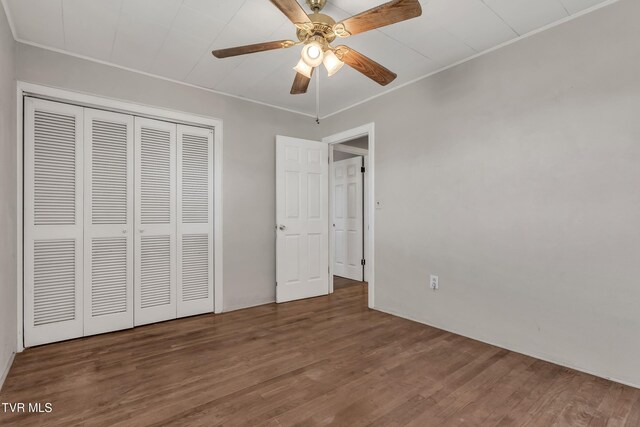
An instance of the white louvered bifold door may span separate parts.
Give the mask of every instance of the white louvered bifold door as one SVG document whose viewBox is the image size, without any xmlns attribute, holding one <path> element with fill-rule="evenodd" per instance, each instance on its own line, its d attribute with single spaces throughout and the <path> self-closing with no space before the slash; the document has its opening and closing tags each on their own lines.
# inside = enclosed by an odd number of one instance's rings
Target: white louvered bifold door
<svg viewBox="0 0 640 427">
<path fill-rule="evenodd" d="M 25 98 L 24 147 L 24 335 L 26 347 L 83 336 L 83 290 L 82 286 L 83 260 L 83 109 L 79 107 L 37 99 Z"/>
<path fill-rule="evenodd" d="M 90 335 L 133 327 L 133 186 L 133 116 L 85 108 L 84 120 L 85 146 L 85 171 L 84 189 L 85 211 L 84 248 L 84 335 Z"/>
<path fill-rule="evenodd" d="M 177 318 L 176 293 L 176 125 L 166 122 L 135 117 L 135 124 L 135 206 L 135 279 L 134 283 L 135 297 L 134 324 L 139 325 Z"/>
<path fill-rule="evenodd" d="M 178 179 L 177 210 L 178 219 L 177 228 L 177 279 L 178 317 L 211 312 L 214 310 L 213 279 L 213 130 L 180 125 L 178 125 Z"/>
</svg>

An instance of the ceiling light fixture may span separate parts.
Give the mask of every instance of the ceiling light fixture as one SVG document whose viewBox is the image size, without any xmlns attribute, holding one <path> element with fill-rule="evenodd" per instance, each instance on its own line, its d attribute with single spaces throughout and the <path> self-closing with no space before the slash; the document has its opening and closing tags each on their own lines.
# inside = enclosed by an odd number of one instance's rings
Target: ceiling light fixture
<svg viewBox="0 0 640 427">
<path fill-rule="evenodd" d="M 327 69 L 328 75 L 330 77 L 340 70 L 345 63 L 338 58 L 333 51 L 327 50 L 324 54 L 324 58 L 323 62 L 326 69 Z"/>
<path fill-rule="evenodd" d="M 303 47 L 301 55 L 302 59 L 308 66 L 312 67 L 316 67 L 320 65 L 323 61 L 324 55 L 322 45 L 316 41 L 312 41 Z"/>
<path fill-rule="evenodd" d="M 301 59 L 298 63 L 293 69 L 297 72 L 303 75 L 308 78 L 311 78 L 313 67 L 307 65 L 303 59 Z"/>
<path fill-rule="evenodd" d="M 312 13 L 307 13 L 300 4 L 299 0 L 270 0 L 291 22 L 295 26 L 296 36 L 293 40 L 278 40 L 224 49 L 217 49 L 212 52 L 216 58 L 225 58 L 304 45 L 301 54 L 302 59 L 294 69 L 297 71 L 290 93 L 295 95 L 306 93 L 315 68 L 324 62 L 329 76 L 335 74 L 345 63 L 355 70 L 383 86 L 388 85 L 397 77 L 395 73 L 368 57 L 344 45 L 331 46 L 337 38 L 344 38 L 415 18 L 422 14 L 421 0 L 389 0 L 382 4 L 361 13 L 337 22 L 331 16 L 321 13 L 328 0 L 305 0 Z"/>
</svg>

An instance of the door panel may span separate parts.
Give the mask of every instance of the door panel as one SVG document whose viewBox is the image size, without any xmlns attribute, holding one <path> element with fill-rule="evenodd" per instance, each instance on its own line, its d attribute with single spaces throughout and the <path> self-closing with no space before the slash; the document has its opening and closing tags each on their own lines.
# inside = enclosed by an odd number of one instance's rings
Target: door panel
<svg viewBox="0 0 640 427">
<path fill-rule="evenodd" d="M 177 314 L 176 289 L 176 125 L 160 121 L 135 117 L 135 181 L 136 185 L 135 230 L 135 272 L 134 293 L 135 297 L 134 324 L 139 325 L 176 318 Z"/>
<path fill-rule="evenodd" d="M 89 335 L 133 327 L 133 232 L 134 228 L 133 191 L 133 116 L 85 108 L 84 117 L 85 141 L 85 166 L 84 189 L 85 210 L 84 227 L 84 334 Z"/>
<path fill-rule="evenodd" d="M 178 176 L 177 199 L 177 309 L 178 317 L 214 312 L 213 272 L 213 240 L 214 236 L 213 215 L 213 131 L 209 129 L 178 125 L 177 131 L 178 135 L 178 159 L 177 172 Z"/>
<path fill-rule="evenodd" d="M 361 167 L 362 163 L 362 157 L 358 156 L 349 159 L 333 162 L 333 185 L 334 189 L 333 194 L 334 215 L 333 219 L 334 239 L 335 248 L 334 253 L 334 267 L 333 271 L 335 275 L 359 281 L 364 280 L 361 262 L 363 258 L 363 192 Z"/>
<path fill-rule="evenodd" d="M 83 264 L 83 109 L 79 107 L 37 99 L 25 98 L 24 151 L 24 314 L 25 346 L 31 346 L 83 336 L 82 286 Z"/>
<path fill-rule="evenodd" d="M 276 142 L 276 176 L 277 260 L 277 301 L 281 302 L 327 294 L 328 288 L 328 149 L 326 144 L 318 142 L 278 136 Z"/>
</svg>

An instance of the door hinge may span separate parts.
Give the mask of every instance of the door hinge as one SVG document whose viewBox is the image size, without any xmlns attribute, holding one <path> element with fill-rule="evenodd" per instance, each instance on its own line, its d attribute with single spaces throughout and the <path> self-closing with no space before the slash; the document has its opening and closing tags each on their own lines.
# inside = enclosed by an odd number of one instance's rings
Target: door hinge
<svg viewBox="0 0 640 427">
<path fill-rule="evenodd" d="M 361 265 L 364 266 L 366 265 L 366 260 L 364 259 L 361 260 Z"/>
<path fill-rule="evenodd" d="M 365 167 L 361 167 L 361 173 L 365 173 L 366 169 L 365 171 Z"/>
</svg>

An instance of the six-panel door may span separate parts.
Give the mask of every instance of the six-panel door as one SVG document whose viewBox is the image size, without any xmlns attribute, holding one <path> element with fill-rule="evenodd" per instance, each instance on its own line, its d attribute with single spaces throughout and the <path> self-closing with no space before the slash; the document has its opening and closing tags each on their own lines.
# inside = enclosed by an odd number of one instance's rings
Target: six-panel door
<svg viewBox="0 0 640 427">
<path fill-rule="evenodd" d="M 276 140 L 276 189 L 277 277 L 276 300 L 280 302 L 328 294 L 328 148 L 326 143 L 279 136 Z"/>
<path fill-rule="evenodd" d="M 337 161 L 333 163 L 333 205 L 334 253 L 334 275 L 343 277 L 362 282 L 364 269 L 362 264 L 363 256 L 363 182 L 361 169 L 363 160 L 360 155 L 346 160 Z"/>
</svg>

